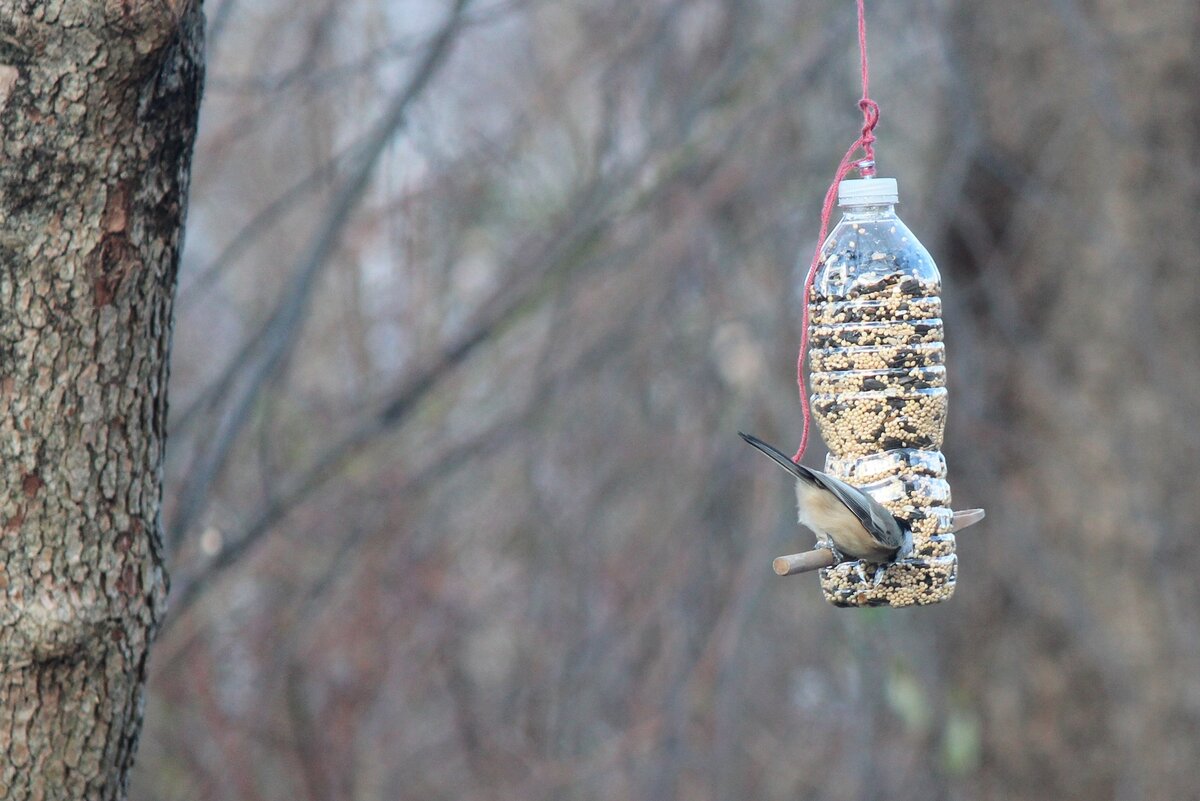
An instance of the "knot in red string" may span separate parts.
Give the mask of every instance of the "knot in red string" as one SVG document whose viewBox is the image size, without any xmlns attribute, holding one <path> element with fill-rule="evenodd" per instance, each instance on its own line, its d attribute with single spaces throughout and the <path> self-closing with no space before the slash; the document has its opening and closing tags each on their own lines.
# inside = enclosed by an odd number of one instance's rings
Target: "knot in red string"
<svg viewBox="0 0 1200 801">
<path fill-rule="evenodd" d="M 861 131 L 862 135 L 861 142 L 865 149 L 875 142 L 875 136 L 873 132 L 879 121 L 880 113 L 878 104 L 873 100 L 867 97 L 863 97 L 859 102 L 859 107 L 862 111 L 864 116 L 864 123 Z"/>
<path fill-rule="evenodd" d="M 874 149 L 873 145 L 876 140 L 874 130 L 879 121 L 880 113 L 878 104 L 868 97 L 863 97 L 859 102 L 859 107 L 863 113 L 864 120 L 858 144 L 862 149 L 864 158 L 857 163 L 860 176 L 864 178 L 874 177 L 875 173 Z"/>
</svg>

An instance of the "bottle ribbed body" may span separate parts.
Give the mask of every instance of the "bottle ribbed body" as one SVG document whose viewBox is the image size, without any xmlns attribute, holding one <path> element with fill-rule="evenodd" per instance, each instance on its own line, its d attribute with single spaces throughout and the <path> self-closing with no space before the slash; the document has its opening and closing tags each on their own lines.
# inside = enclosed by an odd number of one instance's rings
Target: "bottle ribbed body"
<svg viewBox="0 0 1200 801">
<path fill-rule="evenodd" d="M 953 592 L 957 567 L 945 460 L 941 452 L 948 403 L 939 274 L 931 256 L 887 204 L 850 206 L 822 247 L 820 264 L 810 299 L 810 360 L 813 415 L 829 451 L 825 471 L 869 493 L 909 528 L 913 537 L 912 551 L 890 564 L 875 582 L 875 566 L 846 562 L 821 571 L 821 584 L 828 600 L 842 606 L 930 604 L 948 598 Z"/>
</svg>

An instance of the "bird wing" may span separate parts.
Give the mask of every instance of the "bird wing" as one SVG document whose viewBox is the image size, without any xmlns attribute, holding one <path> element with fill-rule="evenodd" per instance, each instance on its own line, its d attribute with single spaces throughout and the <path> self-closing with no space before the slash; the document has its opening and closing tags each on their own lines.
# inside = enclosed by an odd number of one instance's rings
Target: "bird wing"
<svg viewBox="0 0 1200 801">
<path fill-rule="evenodd" d="M 905 540 L 903 531 L 893 515 L 869 495 L 833 477 L 794 462 L 779 450 L 751 435 L 739 432 L 740 436 L 749 444 L 761 451 L 799 480 L 825 489 L 835 495 L 864 525 L 873 534 L 889 547 L 902 548 Z"/>
<path fill-rule="evenodd" d="M 817 483 L 826 488 L 847 506 L 863 524 L 885 544 L 898 549 L 904 545 L 904 533 L 894 515 L 868 494 L 826 474 L 811 470 L 803 466 L 798 466 L 803 471 L 807 471 Z"/>
</svg>

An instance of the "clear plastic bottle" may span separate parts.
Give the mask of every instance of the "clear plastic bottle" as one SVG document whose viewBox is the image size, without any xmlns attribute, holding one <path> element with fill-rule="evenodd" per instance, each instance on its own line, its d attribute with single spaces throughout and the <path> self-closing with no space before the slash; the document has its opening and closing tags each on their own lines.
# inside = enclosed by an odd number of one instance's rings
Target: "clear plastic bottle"
<svg viewBox="0 0 1200 801">
<path fill-rule="evenodd" d="M 911 529 L 914 547 L 876 577 L 874 567 L 848 562 L 821 571 L 821 582 L 828 601 L 845 606 L 928 604 L 951 596 L 957 572 L 950 492 L 941 448 L 947 411 L 940 275 L 929 253 L 893 211 L 899 193 L 895 179 L 873 178 L 841 182 L 838 201 L 844 215 L 822 246 L 820 262 L 810 298 L 811 388 L 813 413 L 829 452 L 825 471 L 869 493 Z"/>
</svg>

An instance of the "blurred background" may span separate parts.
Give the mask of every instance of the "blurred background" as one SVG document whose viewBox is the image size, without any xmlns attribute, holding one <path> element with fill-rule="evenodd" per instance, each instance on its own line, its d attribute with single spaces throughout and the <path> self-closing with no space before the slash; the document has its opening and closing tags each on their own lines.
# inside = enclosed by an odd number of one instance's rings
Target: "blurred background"
<svg viewBox="0 0 1200 801">
<path fill-rule="evenodd" d="M 171 617 L 151 657 L 147 718 L 132 789 L 133 799 L 1090 799 L 1193 798 L 1200 747 L 1200 490 L 1200 49 L 1200 7 L 1192 0 L 1132 4 L 1106 0 L 867 0 L 880 174 L 900 179 L 902 214 L 943 270 L 952 402 L 946 449 L 957 508 L 987 507 L 988 520 L 959 536 L 960 584 L 952 601 L 926 609 L 842 611 L 823 602 L 815 576 L 775 578 L 770 558 L 807 547 L 787 478 L 736 438 L 739 428 L 794 448 L 801 424 L 793 372 L 799 333 L 798 262 L 807 267 L 830 174 L 861 123 L 851 0 L 208 0 L 208 76 L 177 306 L 166 510 L 172 577 Z"/>
</svg>

